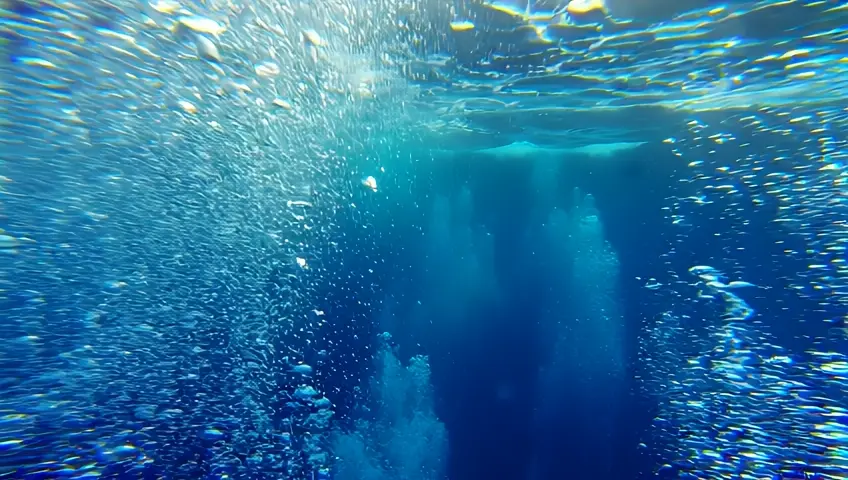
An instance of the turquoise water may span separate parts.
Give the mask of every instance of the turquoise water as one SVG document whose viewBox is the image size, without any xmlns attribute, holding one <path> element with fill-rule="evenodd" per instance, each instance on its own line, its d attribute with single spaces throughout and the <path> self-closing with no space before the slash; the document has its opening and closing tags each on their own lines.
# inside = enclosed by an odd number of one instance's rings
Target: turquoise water
<svg viewBox="0 0 848 480">
<path fill-rule="evenodd" d="M 848 475 L 848 350 L 845 323 L 848 318 L 848 152 L 848 5 L 835 1 L 655 1 L 487 2 L 157 0 L 146 2 L 0 1 L 0 469 L 0 478 L 325 479 L 389 480 L 472 479 L 842 479 Z"/>
</svg>

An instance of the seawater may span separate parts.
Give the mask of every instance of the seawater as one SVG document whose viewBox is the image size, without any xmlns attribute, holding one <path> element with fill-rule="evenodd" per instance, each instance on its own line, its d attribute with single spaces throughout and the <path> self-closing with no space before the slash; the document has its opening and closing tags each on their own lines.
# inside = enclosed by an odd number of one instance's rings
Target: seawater
<svg viewBox="0 0 848 480">
<path fill-rule="evenodd" d="M 846 165 L 848 7 L 831 1 L 645 2 L 578 0 L 567 2 L 309 1 L 5 1 L 0 12 L 0 478 L 412 480 L 470 479 L 843 479 L 848 473 L 846 321 L 848 309 L 848 171 Z"/>
</svg>

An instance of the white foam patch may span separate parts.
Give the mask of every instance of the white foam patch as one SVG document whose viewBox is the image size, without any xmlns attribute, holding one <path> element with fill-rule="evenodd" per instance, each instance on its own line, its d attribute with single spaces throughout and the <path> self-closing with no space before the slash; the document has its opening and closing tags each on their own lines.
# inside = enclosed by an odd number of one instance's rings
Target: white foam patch
<svg viewBox="0 0 848 480">
<path fill-rule="evenodd" d="M 616 142 L 614 143 L 603 143 L 591 144 L 580 147 L 566 149 L 566 153 L 581 154 L 587 155 L 593 157 L 598 157 L 607 158 L 617 154 L 635 149 L 647 143 L 648 142 Z"/>
<path fill-rule="evenodd" d="M 596 143 L 579 146 L 573 146 L 557 148 L 542 146 L 526 141 L 518 141 L 502 146 L 489 148 L 448 150 L 452 153 L 470 153 L 484 156 L 499 160 L 509 160 L 513 159 L 530 160 L 547 157 L 574 155 L 582 155 L 599 158 L 608 158 L 615 155 L 638 148 L 648 142 L 628 142 Z"/>
</svg>

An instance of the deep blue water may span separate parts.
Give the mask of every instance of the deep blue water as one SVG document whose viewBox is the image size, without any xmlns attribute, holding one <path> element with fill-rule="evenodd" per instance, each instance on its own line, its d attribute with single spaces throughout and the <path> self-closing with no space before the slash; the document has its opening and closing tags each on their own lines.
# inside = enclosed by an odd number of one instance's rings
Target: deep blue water
<svg viewBox="0 0 848 480">
<path fill-rule="evenodd" d="M 393 220 L 393 230 L 379 233 L 383 241 L 374 244 L 368 239 L 343 262 L 348 268 L 365 270 L 377 263 L 373 290 L 342 299 L 337 292 L 327 292 L 345 317 L 367 320 L 372 309 L 366 306 L 393 303 L 392 316 L 406 335 L 399 336 L 402 356 L 423 353 L 430 355 L 439 416 L 445 421 L 450 435 L 449 477 L 457 479 L 494 478 L 524 478 L 537 460 L 540 478 L 567 478 L 588 474 L 595 478 L 649 478 L 653 464 L 650 452 L 636 449 L 654 414 L 651 400 L 640 396 L 634 379 L 621 386 L 622 396 L 612 410 L 594 407 L 582 398 L 586 392 L 574 391 L 542 432 L 534 423 L 537 405 L 538 371 L 547 359 L 552 345 L 539 339 L 540 326 L 545 324 L 547 312 L 539 308 L 549 296 L 545 286 L 558 279 L 546 278 L 540 270 L 539 242 L 522 234 L 533 220 L 527 213 L 538 207 L 529 177 L 533 168 L 532 160 L 498 163 L 470 159 L 421 165 L 416 178 L 429 178 L 431 183 L 417 186 L 415 194 Z M 609 237 L 621 258 L 621 303 L 624 307 L 628 372 L 632 375 L 639 371 L 635 357 L 642 318 L 656 314 L 656 308 L 634 277 L 654 268 L 655 259 L 668 247 L 670 234 L 662 210 L 665 198 L 674 194 L 675 161 L 661 149 L 648 147 L 632 152 L 628 158 L 614 158 L 600 166 L 590 158 L 561 159 L 568 164 L 558 181 L 556 205 L 568 206 L 576 185 L 595 196 Z M 475 327 L 458 338 L 423 338 L 414 326 L 403 325 L 418 301 L 433 301 L 422 282 L 415 280 L 422 236 L 418 225 L 427 223 L 429 199 L 434 194 L 457 195 L 464 186 L 472 191 L 475 209 L 474 224 L 485 225 L 494 239 L 496 271 L 504 295 L 494 304 L 476 304 L 467 322 Z M 596 417 L 613 417 L 616 428 L 612 437 L 595 429 Z M 507 399 L 497 395 L 501 387 L 509 389 Z M 713 256 L 707 244 L 705 250 L 692 255 Z M 364 332 L 374 327 L 371 322 L 362 321 Z M 612 445 L 613 459 L 608 457 L 607 445 Z"/>
<path fill-rule="evenodd" d="M 432 183 L 421 186 L 389 222 L 393 228 L 379 233 L 379 242 L 365 233 L 362 245 L 342 260 L 346 268 L 362 272 L 376 266 L 372 289 L 351 296 L 327 291 L 340 315 L 362 320 L 355 330 L 364 338 L 374 334 L 373 305 L 390 305 L 402 357 L 422 353 L 430 355 L 439 416 L 446 424 L 450 439 L 449 479 L 507 478 L 569 478 L 587 476 L 600 479 L 653 478 L 662 446 L 638 447 L 648 441 L 651 422 L 657 411 L 656 401 L 640 392 L 638 377 L 651 374 L 638 361 L 639 338 L 646 322 L 666 308 L 644 288 L 646 272 L 655 275 L 726 256 L 729 248 L 748 250 L 736 268 L 751 282 L 780 288 L 781 279 L 791 275 L 798 264 L 774 265 L 775 248 L 772 238 L 783 238 L 772 222 L 774 211 L 741 213 L 752 221 L 745 235 L 726 241 L 714 240 L 733 226 L 719 217 L 726 206 L 718 203 L 685 233 L 686 242 L 666 264 L 660 260 L 672 245 L 679 245 L 680 228 L 669 225 L 664 208 L 669 197 L 691 195 L 693 188 L 679 181 L 687 174 L 664 147 L 650 145 L 600 163 L 595 158 L 565 157 L 553 203 L 564 207 L 573 201 L 574 186 L 595 196 L 608 239 L 620 258 L 620 304 L 623 308 L 627 377 L 613 406 L 592 404 L 592 391 L 574 389 L 541 428 L 534 420 L 538 411 L 539 369 L 549 360 L 552 340 L 539 337 L 552 312 L 544 307 L 552 295 L 548 286 L 561 280 L 545 276 L 539 240 L 524 234 L 536 219 L 529 213 L 552 205 L 539 205 L 530 176 L 534 167 L 532 159 L 508 162 L 486 162 L 474 157 L 418 166 L 416 178 L 429 178 Z M 497 302 L 476 304 L 466 321 L 474 327 L 453 338 L 432 337 L 408 322 L 418 301 L 435 301 L 419 279 L 421 232 L 419 225 L 428 223 L 427 205 L 433 194 L 458 195 L 462 187 L 471 190 L 474 200 L 473 224 L 485 226 L 494 240 L 495 275 L 503 288 Z M 770 321 L 779 342 L 797 354 L 815 346 L 812 338 L 828 335 L 813 300 L 780 293 L 763 292 L 749 302 Z M 612 418 L 613 432 L 597 430 L 598 418 Z M 690 325 L 694 335 L 706 335 L 705 325 Z M 802 326 L 785 319 L 802 317 L 809 323 Z M 351 237 L 357 238 L 356 219 L 350 222 Z M 570 298 L 564 298 L 560 308 L 568 312 Z M 370 344 L 363 340 L 361 354 L 366 355 Z M 597 378 L 599 388 L 606 380 Z"/>
<path fill-rule="evenodd" d="M 531 158 L 493 162 L 471 156 L 413 164 L 415 185 L 391 184 L 385 197 L 372 199 L 359 192 L 353 195 L 376 215 L 366 222 L 358 211 L 342 210 L 336 216 L 342 247 L 328 252 L 321 260 L 331 279 L 315 292 L 325 314 L 337 320 L 321 340 L 330 350 L 320 361 L 314 352 L 304 359 L 321 369 L 321 387 L 331 396 L 339 426 L 350 428 L 361 413 L 356 407 L 363 397 L 357 392 L 374 374 L 375 338 L 390 325 L 396 355 L 402 359 L 421 354 L 429 355 L 437 418 L 444 422 L 449 438 L 445 473 L 449 479 L 516 478 L 566 478 L 629 479 L 656 478 L 656 465 L 663 462 L 663 444 L 651 441 L 650 427 L 659 407 L 656 399 L 642 391 L 640 379 L 650 375 L 638 354 L 645 326 L 669 307 L 645 288 L 645 278 L 717 260 L 742 249 L 748 253 L 736 257 L 736 273 L 751 282 L 773 288 L 746 299 L 771 326 L 773 337 L 791 353 L 801 354 L 829 336 L 825 311 L 816 307 L 816 298 L 789 294 L 783 284 L 800 266 L 796 262 L 774 263 L 773 258 L 794 242 L 774 229 L 774 210 L 737 211 L 746 221 L 745 231 L 721 238 L 737 226 L 721 216 L 729 207 L 719 201 L 699 212 L 703 216 L 686 229 L 682 243 L 680 227 L 668 225 L 668 198 L 694 195 L 678 162 L 664 147 L 649 144 L 614 158 L 562 157 L 552 195 L 541 196 L 531 177 L 536 166 Z M 542 239 L 532 233 L 546 210 L 574 207 L 574 187 L 594 197 L 605 235 L 620 261 L 617 304 L 622 311 L 624 378 L 591 377 L 591 382 L 570 387 L 568 374 L 558 380 L 568 393 L 559 399 L 555 409 L 542 411 L 540 369 L 550 363 L 555 339 L 548 335 L 555 315 L 567 323 L 573 304 L 582 301 L 562 290 L 563 275 L 551 275 Z M 471 216 L 463 220 L 491 240 L 492 275 L 499 285 L 497 298 L 447 297 L 426 280 L 428 270 L 440 270 L 443 279 L 458 273 L 428 255 L 433 198 L 439 194 L 458 204 L 463 196 L 473 199 Z M 177 430 L 170 441 L 188 443 L 167 462 L 198 464 L 185 478 L 215 469 L 216 459 L 206 443 L 195 444 L 191 430 Z M 58 326 L 43 357 L 48 359 L 86 340 L 60 309 L 43 316 L 44 324 Z M 178 386 L 181 409 L 202 408 L 194 397 L 198 391 L 225 396 L 228 358 L 203 366 L 204 375 L 223 377 L 204 387 Z M 209 349 L 234 341 L 224 325 L 196 325 L 187 329 L 188 340 Z M 212 288 L 223 295 L 199 301 L 198 307 L 211 316 L 226 316 L 243 299 L 222 284 Z M 260 294 L 281 299 L 277 306 L 285 312 L 285 296 L 278 289 L 291 270 L 283 267 L 271 271 Z M 462 312 L 447 335 L 419 317 L 422 304 L 425 314 L 442 314 L 455 307 Z M 277 374 L 269 380 L 280 390 L 296 388 L 300 380 Z M 192 371 L 197 367 L 181 362 L 171 374 L 159 372 L 153 382 L 166 381 L 174 373 Z M 94 401 L 107 405 L 122 390 L 107 387 Z M 687 326 L 695 337 L 708 335 L 707 327 L 695 319 Z M 197 416 L 225 430 L 236 427 L 207 413 Z M 7 300 L 4 309 L 24 308 L 26 296 Z M 605 355 L 601 344 L 589 349 L 590 363 Z M 59 270 L 80 267 L 59 257 L 52 266 Z M 102 325 L 119 325 L 117 313 L 101 318 Z M 203 273 L 184 266 L 181 275 L 190 280 Z M 91 419 L 91 427 L 110 425 L 112 417 Z M 53 298 L 73 297 L 75 292 L 54 288 Z M 473 276 L 463 279 L 466 284 L 485 283 L 491 279 Z M 285 403 L 275 396 L 258 400 L 272 406 Z M 49 446 L 52 429 L 36 434 Z M 129 473 L 116 466 L 111 474 L 131 478 Z M 250 446 L 237 456 L 245 460 L 255 449 Z M 678 435 L 687 436 L 686 423 L 676 426 Z M 27 367 L 6 362 L 7 372 Z M 160 464 L 149 472 L 169 470 L 168 464 Z M 403 196 L 392 196 L 392 190 L 408 189 Z M 126 409 L 138 399 L 130 392 Z M 275 308 L 265 309 L 269 317 L 280 313 Z M 602 418 L 614 427 L 598 428 Z M 179 339 L 166 336 L 161 346 Z M 23 331 L 7 331 L 13 339 Z M 286 413 L 272 421 L 283 422 Z"/>
</svg>

